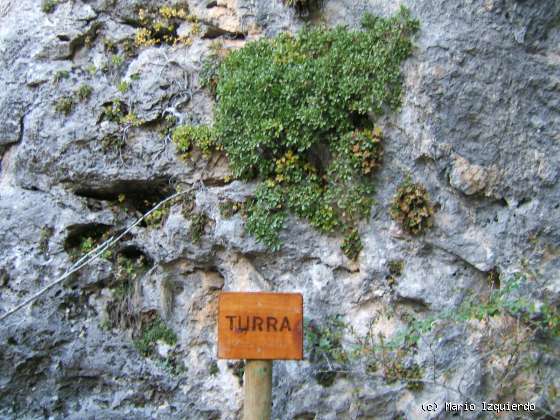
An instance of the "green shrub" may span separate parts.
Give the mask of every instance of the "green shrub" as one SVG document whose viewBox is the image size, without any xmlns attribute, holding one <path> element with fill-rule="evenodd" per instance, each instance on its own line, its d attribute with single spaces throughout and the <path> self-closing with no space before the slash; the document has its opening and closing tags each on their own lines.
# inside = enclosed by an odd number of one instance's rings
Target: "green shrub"
<svg viewBox="0 0 560 420">
<path fill-rule="evenodd" d="M 297 36 L 283 34 L 274 39 L 261 39 L 227 55 L 212 76 L 216 83 L 215 123 L 210 136 L 223 146 L 235 177 L 246 179 L 259 178 L 262 182 L 257 188 L 254 199 L 247 206 L 247 231 L 272 249 L 278 249 L 281 244 L 278 236 L 289 212 L 306 219 L 321 232 L 327 233 L 354 230 L 358 221 L 368 217 L 373 203 L 373 174 L 382 161 L 381 131 L 373 127 L 368 116 L 379 117 L 386 110 L 396 110 L 400 104 L 402 78 L 399 65 L 412 52 L 411 35 L 418 29 L 418 22 L 412 19 L 405 8 L 395 16 L 387 19 L 366 15 L 363 20 L 364 31 L 350 31 L 342 27 L 331 29 L 306 29 Z M 181 136 L 180 150 L 188 152 L 193 142 L 189 136 Z"/>
<path fill-rule="evenodd" d="M 433 209 L 430 203 L 429 195 L 424 186 L 420 184 L 413 183 L 408 179 L 398 187 L 391 206 L 390 211 L 392 218 L 400 224 L 404 230 L 413 235 L 419 235 L 432 226 Z"/>
</svg>

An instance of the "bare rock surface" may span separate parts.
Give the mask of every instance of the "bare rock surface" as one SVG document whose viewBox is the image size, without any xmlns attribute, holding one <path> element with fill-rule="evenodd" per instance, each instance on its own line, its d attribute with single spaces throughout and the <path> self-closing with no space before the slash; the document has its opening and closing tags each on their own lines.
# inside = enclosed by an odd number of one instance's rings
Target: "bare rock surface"
<svg viewBox="0 0 560 420">
<path fill-rule="evenodd" d="M 0 4 L 0 315 L 70 269 L 80 236 L 125 228 L 146 210 L 146 200 L 153 203 L 181 189 L 191 191 L 192 200 L 170 205 L 166 215 L 157 225 L 138 224 L 117 246 L 113 254 L 143 259 L 147 266 L 138 276 L 130 324 L 126 329 L 107 326 L 118 268 L 112 261 L 101 258 L 16 315 L 0 323 L 0 418 L 238 419 L 242 409 L 242 387 L 233 364 L 216 359 L 216 297 L 220 290 L 296 291 L 304 294 L 306 319 L 319 321 L 337 313 L 364 334 L 371 318 L 390 311 L 406 310 L 417 320 L 441 310 L 453 311 L 472 293 L 488 294 L 488 272 L 531 272 L 537 280 L 528 286 L 527 294 L 557 304 L 560 300 L 560 133 L 560 3 L 554 0 L 532 2 L 509 0 L 463 1 L 450 0 L 402 1 L 421 22 L 413 54 L 404 65 L 404 95 L 401 109 L 380 121 L 387 140 L 371 218 L 359 225 L 364 247 L 357 262 L 348 260 L 340 250 L 341 236 L 323 236 L 306 223 L 290 216 L 280 252 L 270 252 L 245 231 L 240 213 L 226 219 L 218 208 L 224 200 L 242 201 L 254 191 L 254 185 L 231 180 L 224 157 L 180 159 L 164 123 L 169 115 L 178 123 L 211 123 L 213 99 L 200 87 L 199 73 L 213 39 L 223 39 L 237 49 L 249 39 L 302 29 L 306 21 L 357 28 L 365 11 L 387 16 L 398 10 L 397 2 L 378 0 L 326 0 L 315 16 L 301 16 L 278 0 L 194 0 L 188 3 L 204 30 L 191 44 L 142 47 L 115 64 L 105 44 L 110 41 L 120 50 L 134 39 L 141 0 L 66 0 L 46 14 L 37 0 L 6 0 Z M 273 419 L 446 418 L 449 412 L 425 413 L 418 408 L 426 401 L 443 402 L 457 397 L 449 389 L 429 383 L 415 391 L 362 372 L 338 375 L 331 387 L 323 387 L 315 378 L 317 367 L 309 360 L 275 363 Z M 481 359 L 484 337 L 444 324 L 421 338 L 413 361 L 423 366 L 431 382 L 444 382 L 482 400 L 491 394 Z M 411 237 L 398 228 L 388 212 L 396 188 L 408 175 L 425 185 L 436 208 L 433 228 L 422 237 Z M 135 348 L 135 328 L 158 313 L 178 337 L 175 346 L 159 341 L 155 357 L 145 357 Z M 110 121 L 102 112 L 117 99 L 142 122 L 138 125 Z M 55 110 L 59 100 L 73 97 L 83 83 L 91 87 L 92 94 L 65 114 Z M 378 317 L 374 328 L 392 334 L 403 324 L 402 319 Z M 198 242 L 192 237 L 193 216 L 198 211 L 210 217 Z M 403 272 L 389 285 L 388 262 L 402 259 Z M 126 92 L 117 89 L 121 80 L 129 83 Z"/>
</svg>

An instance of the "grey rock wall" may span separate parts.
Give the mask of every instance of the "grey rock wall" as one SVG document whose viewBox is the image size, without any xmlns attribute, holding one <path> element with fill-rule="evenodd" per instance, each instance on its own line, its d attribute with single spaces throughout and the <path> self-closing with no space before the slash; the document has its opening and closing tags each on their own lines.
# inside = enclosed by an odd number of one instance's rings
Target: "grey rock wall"
<svg viewBox="0 0 560 420">
<path fill-rule="evenodd" d="M 61 275 L 72 265 L 69 246 L 82 233 L 105 227 L 119 230 L 133 222 L 143 210 L 142 200 L 163 198 L 177 188 L 193 190 L 196 210 L 206 212 L 211 219 L 199 244 L 189 234 L 193 220 L 175 203 L 160 227 L 136 226 L 117 247 L 117 252 L 145 256 L 151 268 L 142 275 L 133 310 L 139 317 L 158 312 L 178 335 L 177 346 L 158 345 L 159 357 L 144 357 L 133 347 L 133 330 L 103 327 L 114 292 L 115 265 L 101 258 L 19 313 L 0 323 L 0 418 L 143 418 L 238 419 L 242 408 L 242 387 L 227 361 L 216 361 L 216 297 L 220 290 L 298 291 L 304 294 L 306 318 L 318 320 L 337 313 L 363 334 L 371 318 L 378 315 L 377 329 L 391 334 L 404 324 L 401 318 L 382 314 L 406 311 L 419 320 L 439 310 L 454 310 L 469 293 L 487 294 L 487 274 L 495 268 L 505 275 L 521 271 L 537 273 L 526 292 L 537 300 L 560 301 L 560 188 L 560 3 L 554 0 L 534 2 L 507 0 L 462 1 L 452 0 L 402 1 L 421 22 L 413 56 L 404 64 L 405 92 L 401 110 L 379 121 L 387 139 L 372 217 L 360 226 L 364 248 L 357 262 L 350 261 L 340 252 L 341 237 L 321 235 L 299 219 L 289 218 L 281 251 L 272 254 L 245 232 L 241 216 L 222 218 L 217 205 L 225 199 L 241 200 L 251 194 L 254 185 L 227 180 L 228 166 L 223 157 L 180 159 L 164 128 L 165 116 L 174 115 L 179 123 L 209 123 L 212 119 L 212 99 L 199 87 L 198 72 L 212 40 L 218 37 L 233 49 L 252 39 L 300 29 L 305 21 L 280 2 L 262 0 L 190 1 L 190 9 L 203 23 L 203 34 L 190 45 L 140 48 L 115 67 L 103 46 L 103 39 L 111 40 L 119 50 L 135 35 L 135 8 L 149 2 L 134 0 L 61 1 L 52 13 L 44 13 L 38 0 L 3 0 L 0 7 L 0 315 Z M 449 414 L 421 412 L 420 403 L 458 398 L 449 389 L 427 385 L 419 392 L 360 372 L 338 376 L 332 387 L 324 387 L 313 378 L 317 367 L 308 361 L 275 363 L 273 417 L 279 419 L 444 418 Z M 414 357 L 431 377 L 483 400 L 493 394 L 478 346 L 482 338 L 457 326 L 425 334 Z M 397 186 L 408 175 L 424 184 L 437 208 L 433 229 L 419 239 L 407 236 L 391 219 L 387 210 Z M 313 21 L 357 27 L 364 11 L 388 16 L 400 6 L 391 1 L 326 1 Z M 102 118 L 103 107 L 117 97 L 145 123 L 126 127 Z M 68 116 L 54 110 L 57 100 L 70 96 L 84 82 L 94 88 L 90 98 L 76 104 Z M 405 260 L 403 273 L 394 286 L 387 285 L 387 262 L 397 259 Z M 181 367 L 178 375 L 162 364 L 171 354 Z M 115 87 L 121 79 L 131 83 L 124 95 Z M 171 283 L 173 299 L 170 306 L 163 290 Z M 131 200 L 125 207 L 116 204 L 121 193 Z M 68 71 L 68 77 L 53 81 L 59 71 Z"/>
</svg>

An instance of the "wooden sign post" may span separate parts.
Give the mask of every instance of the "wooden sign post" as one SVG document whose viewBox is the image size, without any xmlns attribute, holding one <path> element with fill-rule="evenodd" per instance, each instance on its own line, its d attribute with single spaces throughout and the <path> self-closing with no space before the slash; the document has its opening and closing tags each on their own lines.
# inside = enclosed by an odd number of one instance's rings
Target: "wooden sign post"
<svg viewBox="0 0 560 420">
<path fill-rule="evenodd" d="M 244 420 L 270 420 L 272 398 L 271 394 L 272 384 L 272 360 L 278 359 L 287 360 L 303 360 L 303 295 L 291 293 L 241 292 L 224 292 L 219 295 L 218 324 L 218 359 L 246 359 L 244 387 L 245 396 L 244 409 Z"/>
</svg>

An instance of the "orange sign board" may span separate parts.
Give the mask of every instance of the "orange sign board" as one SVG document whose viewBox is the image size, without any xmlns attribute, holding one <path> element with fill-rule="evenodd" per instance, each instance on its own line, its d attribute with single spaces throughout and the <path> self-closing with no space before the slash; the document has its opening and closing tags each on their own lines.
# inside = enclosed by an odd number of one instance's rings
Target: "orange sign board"
<svg viewBox="0 0 560 420">
<path fill-rule="evenodd" d="M 303 296 L 298 293 L 237 292 L 224 292 L 219 295 L 218 320 L 218 359 L 240 359 L 271 360 L 275 359 L 294 360 L 303 360 Z"/>
</svg>

